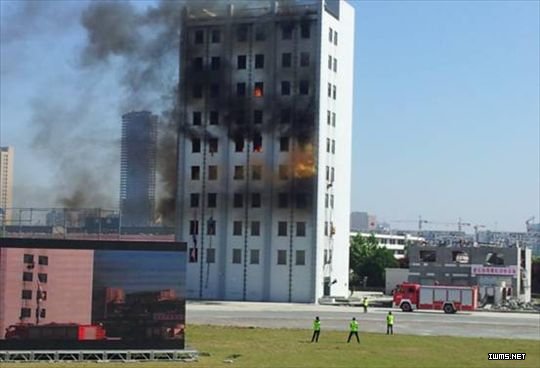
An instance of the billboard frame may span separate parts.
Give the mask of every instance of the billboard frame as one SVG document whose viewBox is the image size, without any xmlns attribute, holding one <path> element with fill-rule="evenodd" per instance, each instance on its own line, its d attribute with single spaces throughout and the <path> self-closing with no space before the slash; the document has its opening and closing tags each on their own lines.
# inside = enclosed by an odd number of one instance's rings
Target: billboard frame
<svg viewBox="0 0 540 368">
<path fill-rule="evenodd" d="M 11 357 L 18 354 L 22 354 L 16 361 L 29 359 L 39 352 L 47 356 L 41 360 L 50 360 L 55 361 L 55 356 L 49 354 L 61 351 L 65 353 L 68 360 L 79 360 L 70 358 L 70 354 L 81 354 L 85 351 L 99 350 L 105 356 L 117 353 L 121 355 L 117 360 L 131 360 L 126 354 L 130 352 L 140 351 L 140 360 L 153 360 L 154 355 L 149 353 L 154 351 L 171 352 L 158 359 L 169 360 L 177 360 L 174 352 L 184 351 L 182 347 L 175 346 L 178 342 L 173 340 L 157 341 L 148 340 L 138 343 L 114 341 L 99 342 L 95 341 L 62 341 L 61 348 L 58 341 L 36 340 L 25 341 L 25 347 L 21 348 L 19 341 L 13 341 L 2 339 L 0 343 L 0 361 L 14 361 Z M 187 246 L 185 242 L 164 241 L 160 240 L 156 241 L 149 240 L 145 237 L 139 240 L 120 240 L 53 238 L 26 238 L 0 237 L 0 249 L 45 249 L 68 250 L 120 251 L 179 252 L 186 256 Z M 185 293 L 182 297 L 184 303 L 181 310 L 185 326 Z M 182 343 L 185 347 L 185 336 Z"/>
<path fill-rule="evenodd" d="M 36 350 L 14 351 L 0 350 L 0 362 L 5 363 L 38 362 L 124 362 L 165 361 L 173 361 L 192 362 L 198 360 L 198 351 L 189 349 L 163 350 L 133 350 L 128 350 Z"/>
</svg>

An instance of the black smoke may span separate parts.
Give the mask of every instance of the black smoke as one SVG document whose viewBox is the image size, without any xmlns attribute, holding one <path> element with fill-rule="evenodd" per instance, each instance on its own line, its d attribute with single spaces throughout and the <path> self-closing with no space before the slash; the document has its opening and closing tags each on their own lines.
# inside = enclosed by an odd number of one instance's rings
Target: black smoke
<svg viewBox="0 0 540 368">
<path fill-rule="evenodd" d="M 111 207 L 115 197 L 111 192 L 112 188 L 108 179 L 118 169 L 111 166 L 111 159 L 117 156 L 116 149 L 119 140 L 111 137 L 111 131 L 105 125 L 94 122 L 92 106 L 83 101 L 93 101 L 94 97 L 93 92 L 85 91 L 78 96 L 74 96 L 74 102 L 66 105 L 63 101 L 59 101 L 53 96 L 44 96 L 33 99 L 30 103 L 31 112 L 30 123 L 34 133 L 32 146 L 39 155 L 40 159 L 55 163 L 56 170 L 53 175 L 56 195 L 54 199 L 55 203 L 67 208 L 80 208 Z"/>
<path fill-rule="evenodd" d="M 90 4 L 81 14 L 81 23 L 86 32 L 87 42 L 81 54 L 80 65 L 87 70 L 119 61 L 122 66 L 119 78 L 124 94 L 120 109 L 125 112 L 145 109 L 159 114 L 157 164 L 159 175 L 157 213 L 162 222 L 169 225 L 174 224 L 177 182 L 177 138 L 179 131 L 196 137 L 200 133 L 186 126 L 179 126 L 178 86 L 179 48 L 182 13 L 184 6 L 211 11 L 224 8 L 224 3 L 213 1 L 184 0 L 180 1 L 162 1 L 155 5 L 142 10 L 138 9 L 130 2 L 115 2 L 101 1 Z"/>
<path fill-rule="evenodd" d="M 149 110 L 160 115 L 158 159 L 159 180 L 158 211 L 164 222 L 172 223 L 174 219 L 177 182 L 176 175 L 177 137 L 178 133 L 205 139 L 211 136 L 208 132 L 179 123 L 178 86 L 180 35 L 183 7 L 188 6 L 193 15 L 225 11 L 228 2 L 199 0 L 163 1 L 145 8 L 128 1 L 97 1 L 59 5 L 53 2 L 27 1 L 18 3 L 8 22 L 3 22 L 1 39 L 3 45 L 20 41 L 38 34 L 60 34 L 69 30 L 75 19 L 85 32 L 85 42 L 79 49 L 77 57 L 73 56 L 79 76 L 72 83 L 79 83 L 80 91 L 67 100 L 60 101 L 54 97 L 58 83 L 66 83 L 67 77 L 60 81 L 53 81 L 42 89 L 28 107 L 30 111 L 30 122 L 34 132 L 33 146 L 43 159 L 56 165 L 54 184 L 58 193 L 56 203 L 69 207 L 102 207 L 117 203 L 118 188 L 111 185 L 110 178 L 118 175 L 119 135 L 112 132 L 119 130 L 122 114 L 131 111 Z M 239 109 L 234 109 L 224 118 L 231 128 L 230 135 L 247 134 L 251 140 L 270 126 L 253 127 L 247 130 L 236 125 L 235 115 Z M 117 126 L 111 127 L 111 120 L 101 121 L 105 115 L 96 101 L 101 100 L 109 95 L 113 103 L 120 95 L 120 102 L 115 113 Z M 113 70 L 122 90 L 102 90 L 96 81 Z M 270 8 L 272 1 L 234 1 L 237 12 L 244 7 Z M 295 1 L 280 1 L 280 7 L 287 7 Z M 4 63 L 2 73 L 6 70 Z"/>
<path fill-rule="evenodd" d="M 206 140 L 212 136 L 207 130 L 189 125 L 180 118 L 180 111 L 178 91 L 178 81 L 180 42 L 180 33 L 184 7 L 188 8 L 192 16 L 205 15 L 216 13 L 224 14 L 229 3 L 224 1 L 191 0 L 162 1 L 155 5 L 140 11 L 130 2 L 95 2 L 86 8 L 81 17 L 81 23 L 86 30 L 87 42 L 81 54 L 81 65 L 85 68 L 90 68 L 120 59 L 123 65 L 120 80 L 125 93 L 122 107 L 125 111 L 146 109 L 153 111 L 159 106 L 161 115 L 159 129 L 158 167 L 160 182 L 157 210 L 164 223 L 170 224 L 174 222 L 177 182 L 176 172 L 177 136 L 181 134 Z M 235 11 L 240 11 L 244 8 L 270 8 L 272 1 L 255 0 L 253 1 L 234 1 Z M 231 136 L 237 135 L 242 127 L 234 127 L 232 122 L 235 112 L 225 115 L 225 122 L 230 124 Z M 193 74 L 193 78 L 203 83 L 211 76 L 207 74 Z M 258 129 L 248 130 L 251 139 L 261 133 Z M 285 7 L 295 3 L 294 1 L 281 1 L 279 5 Z"/>
</svg>

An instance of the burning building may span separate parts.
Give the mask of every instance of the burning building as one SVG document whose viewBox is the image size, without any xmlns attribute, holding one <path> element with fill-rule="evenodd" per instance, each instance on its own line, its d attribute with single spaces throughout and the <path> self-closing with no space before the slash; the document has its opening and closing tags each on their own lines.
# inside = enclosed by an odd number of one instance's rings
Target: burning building
<svg viewBox="0 0 540 368">
<path fill-rule="evenodd" d="M 131 112 L 123 115 L 122 120 L 121 171 L 120 205 L 121 209 L 121 220 L 124 226 L 147 226 L 153 223 L 155 210 L 156 164 L 157 129 L 157 117 L 146 110 L 140 112 Z"/>
<path fill-rule="evenodd" d="M 188 298 L 296 302 L 315 302 L 323 296 L 348 294 L 350 179 L 353 77 L 354 10 L 346 1 L 326 0 L 313 2 L 240 2 L 221 8 L 185 8 L 182 22 L 180 64 L 177 219 L 177 237 L 189 241 L 187 275 L 187 294 Z"/>
<path fill-rule="evenodd" d="M 0 244 L 0 301 L 0 340 L 4 338 L 4 334 L 9 326 L 19 324 L 30 324 L 39 325 L 63 322 L 69 323 L 88 324 L 91 320 L 92 279 L 93 273 L 92 268 L 94 252 L 90 250 L 79 250 L 28 248 L 11 248 L 9 240 L 2 238 Z M 28 238 L 28 246 L 31 247 L 34 241 Z"/>
</svg>

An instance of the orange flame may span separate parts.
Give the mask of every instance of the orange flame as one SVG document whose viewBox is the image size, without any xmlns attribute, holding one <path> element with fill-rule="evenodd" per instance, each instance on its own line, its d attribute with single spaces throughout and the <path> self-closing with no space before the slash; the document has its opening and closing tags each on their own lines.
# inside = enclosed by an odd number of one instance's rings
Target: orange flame
<svg viewBox="0 0 540 368">
<path fill-rule="evenodd" d="M 257 97 L 262 97 L 263 95 L 263 93 L 262 88 L 259 87 L 255 87 L 254 92 L 254 96 Z"/>
<path fill-rule="evenodd" d="M 293 152 L 292 156 L 293 174 L 295 178 L 299 179 L 303 179 L 312 177 L 316 174 L 316 170 L 314 153 L 314 149 L 312 144 L 307 144 L 300 150 Z"/>
</svg>

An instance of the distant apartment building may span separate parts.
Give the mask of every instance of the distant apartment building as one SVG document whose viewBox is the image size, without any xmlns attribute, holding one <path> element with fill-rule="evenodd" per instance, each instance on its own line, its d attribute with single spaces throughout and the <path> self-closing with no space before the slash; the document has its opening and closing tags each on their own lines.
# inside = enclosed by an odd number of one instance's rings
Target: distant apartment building
<svg viewBox="0 0 540 368">
<path fill-rule="evenodd" d="M 0 224 L 7 224 L 11 223 L 13 202 L 13 173 L 14 151 L 14 147 L 0 147 Z"/>
<path fill-rule="evenodd" d="M 479 243 L 487 243 L 496 244 L 502 246 L 513 246 L 517 245 L 530 248 L 532 251 L 534 256 L 540 256 L 540 230 L 534 227 L 534 224 L 528 224 L 527 228 L 527 232 L 510 232 L 488 231 L 479 232 L 477 237 Z"/>
<path fill-rule="evenodd" d="M 121 154 L 120 197 L 121 219 L 122 226 L 148 226 L 154 222 L 155 206 L 157 140 L 157 117 L 146 111 L 126 113 L 122 117 Z"/>
<path fill-rule="evenodd" d="M 475 239 L 474 235 L 465 233 L 464 231 L 438 230 L 421 230 L 417 231 L 411 231 L 411 233 L 415 234 L 422 237 L 431 244 L 445 245 L 456 244 L 460 243 L 464 244 L 466 243 L 471 245 L 474 243 Z"/>
<path fill-rule="evenodd" d="M 395 259 L 401 259 L 405 257 L 406 253 L 406 247 L 414 245 L 420 245 L 425 243 L 425 239 L 421 237 L 415 236 L 408 234 L 391 234 L 377 233 L 355 232 L 351 232 L 351 238 L 359 235 L 366 239 L 370 238 L 372 235 L 376 240 L 378 246 L 384 248 L 388 249 L 392 251 Z"/>
<path fill-rule="evenodd" d="M 353 86 L 354 10 L 347 1 L 324 0 L 303 2 L 235 2 L 221 9 L 186 8 L 183 22 L 180 81 L 182 121 L 179 143 L 178 237 L 189 242 L 190 254 L 187 270 L 187 294 L 189 298 L 297 302 L 315 302 L 324 295 L 348 295 L 348 278 L 352 106 Z"/>
<path fill-rule="evenodd" d="M 368 214 L 367 212 L 352 212 L 350 216 L 350 230 L 360 232 L 370 231 L 374 231 L 377 227 L 377 220 L 376 216 Z"/>
<path fill-rule="evenodd" d="M 89 324 L 91 320 L 91 309 L 93 266 L 93 250 L 66 250 L 1 247 L 0 252 L 0 339 L 3 339 L 6 328 L 17 323 L 34 324 L 61 323 L 72 323 Z"/>
<path fill-rule="evenodd" d="M 487 301 L 496 297 L 496 293 L 503 292 L 505 297 L 513 297 L 528 302 L 531 297 L 531 250 L 526 248 L 514 247 L 480 246 L 411 246 L 408 252 L 409 260 L 409 281 L 426 285 L 435 285 L 478 286 L 480 298 Z"/>
<path fill-rule="evenodd" d="M 45 224 L 48 226 L 63 226 L 66 220 L 65 211 L 58 209 L 52 209 L 52 210 L 46 213 L 46 217 Z"/>
<path fill-rule="evenodd" d="M 537 256 L 540 257 L 540 223 L 530 223 L 532 224 L 527 224 L 527 232 L 528 236 L 527 238 L 526 245 L 530 247 L 532 249 L 533 255 L 533 256 Z"/>
</svg>

